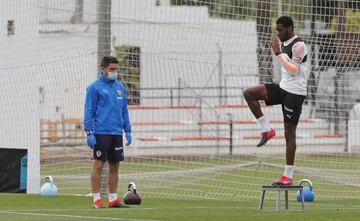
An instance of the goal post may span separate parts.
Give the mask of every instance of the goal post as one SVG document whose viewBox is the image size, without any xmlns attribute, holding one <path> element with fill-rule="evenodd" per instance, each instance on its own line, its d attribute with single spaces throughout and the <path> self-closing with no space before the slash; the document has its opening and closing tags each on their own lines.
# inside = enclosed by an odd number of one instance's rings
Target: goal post
<svg viewBox="0 0 360 221">
<path fill-rule="evenodd" d="M 10 69 L 0 70 L 2 77 L 0 89 L 2 98 L 0 101 L 0 115 L 2 116 L 0 119 L 0 132 L 1 136 L 0 143 L 0 148 L 10 149 L 21 151 L 20 149 L 25 149 L 26 153 L 23 157 L 27 156 L 27 161 L 21 161 L 21 159 L 17 159 L 13 161 L 7 161 L 10 164 L 21 164 L 26 163 L 23 167 L 27 168 L 27 172 L 25 175 L 25 188 L 27 193 L 38 193 L 40 189 L 40 159 L 39 161 L 40 146 L 39 133 L 40 135 L 39 120 L 39 115 L 38 98 L 36 93 L 34 93 L 37 89 L 35 83 L 35 79 L 23 75 L 24 71 L 29 73 L 26 68 L 8 68 Z M 2 168 L 3 175 L 14 172 L 8 167 L 9 170 Z M 9 174 L 4 177 L 14 176 L 20 171 L 15 171 L 15 174 Z M 1 179 L 5 182 L 10 182 L 10 180 L 5 180 Z M 2 158 L 2 163 L 6 160 Z M 6 155 L 6 152 L 1 152 L 5 155 Z M 7 74 L 11 72 L 11 76 Z"/>
</svg>

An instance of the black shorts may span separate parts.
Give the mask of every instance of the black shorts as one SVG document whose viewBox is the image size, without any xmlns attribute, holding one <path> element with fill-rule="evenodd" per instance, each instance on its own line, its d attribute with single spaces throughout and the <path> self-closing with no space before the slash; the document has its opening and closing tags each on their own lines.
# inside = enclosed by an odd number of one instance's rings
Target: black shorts
<svg viewBox="0 0 360 221">
<path fill-rule="evenodd" d="M 306 96 L 290 93 L 284 90 L 279 87 L 279 84 L 265 84 L 265 86 L 267 90 L 268 95 L 268 99 L 266 100 L 265 101 L 266 105 L 275 105 L 280 104 L 282 105 L 282 109 L 284 122 L 291 123 L 289 124 L 297 125 L 301 114 L 303 102 Z"/>
<path fill-rule="evenodd" d="M 121 135 L 107 135 L 97 134 L 96 136 L 95 134 L 96 140 L 96 144 L 94 149 L 93 150 L 93 159 L 100 160 L 104 162 L 107 161 L 110 163 L 114 163 L 125 160 L 124 159 L 123 143 L 123 139 Z"/>
</svg>

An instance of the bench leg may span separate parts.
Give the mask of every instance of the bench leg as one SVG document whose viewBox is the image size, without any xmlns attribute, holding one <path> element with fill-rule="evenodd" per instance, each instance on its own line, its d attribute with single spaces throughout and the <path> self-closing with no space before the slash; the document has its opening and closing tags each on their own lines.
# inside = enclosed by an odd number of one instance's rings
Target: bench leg
<svg viewBox="0 0 360 221">
<path fill-rule="evenodd" d="M 285 209 L 288 210 L 288 192 L 289 191 L 285 190 Z"/>
<path fill-rule="evenodd" d="M 263 190 L 260 197 L 259 210 L 262 210 L 265 196 L 265 190 Z"/>
<path fill-rule="evenodd" d="M 280 203 L 280 190 L 277 190 L 276 205 L 276 211 L 279 211 Z"/>
</svg>

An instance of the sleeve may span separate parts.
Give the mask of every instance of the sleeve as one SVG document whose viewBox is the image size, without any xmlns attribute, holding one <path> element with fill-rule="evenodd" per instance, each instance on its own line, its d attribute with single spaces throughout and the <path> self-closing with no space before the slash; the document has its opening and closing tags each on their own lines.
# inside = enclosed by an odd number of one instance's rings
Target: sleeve
<svg viewBox="0 0 360 221">
<path fill-rule="evenodd" d="M 281 54 L 277 56 L 282 66 L 283 67 L 290 73 L 293 75 L 295 75 L 297 74 L 299 70 L 299 66 L 301 65 L 303 57 L 305 50 L 305 44 L 302 42 L 298 42 L 294 44 L 292 50 L 293 56 L 291 60 L 289 61 Z"/>
<path fill-rule="evenodd" d="M 128 109 L 127 98 L 125 89 L 123 89 L 124 95 L 124 101 L 122 109 L 123 126 L 123 130 L 127 133 L 127 132 L 131 132 L 131 125 L 129 117 L 129 113 Z"/>
<path fill-rule="evenodd" d="M 96 110 L 96 100 L 97 102 L 96 96 L 96 92 L 94 87 L 89 86 L 87 89 L 86 94 L 84 109 L 84 130 L 87 131 L 94 131 L 94 118 Z"/>
</svg>

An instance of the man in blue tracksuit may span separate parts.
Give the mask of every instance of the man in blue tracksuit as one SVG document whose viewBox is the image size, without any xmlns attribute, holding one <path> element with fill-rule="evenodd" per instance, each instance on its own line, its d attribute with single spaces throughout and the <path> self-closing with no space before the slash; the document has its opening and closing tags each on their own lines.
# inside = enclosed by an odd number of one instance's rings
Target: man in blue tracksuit
<svg viewBox="0 0 360 221">
<path fill-rule="evenodd" d="M 93 204 L 94 208 L 104 208 L 100 194 L 101 178 L 101 172 L 105 162 L 108 161 L 109 165 L 108 182 L 109 191 L 108 202 L 108 207 L 115 208 L 129 207 L 122 204 L 120 200 L 117 196 L 118 174 L 119 163 L 124 160 L 123 141 L 123 132 L 125 132 L 126 142 L 127 147 L 132 142 L 131 127 L 128 110 L 126 92 L 122 83 L 117 80 L 117 73 L 119 66 L 119 62 L 114 56 L 106 56 L 102 59 L 101 66 L 102 71 L 100 77 L 96 81 L 89 85 L 87 89 L 84 110 L 84 128 L 87 135 L 87 144 L 93 151 L 93 166 L 91 176 L 91 183 L 93 195 Z"/>
</svg>

